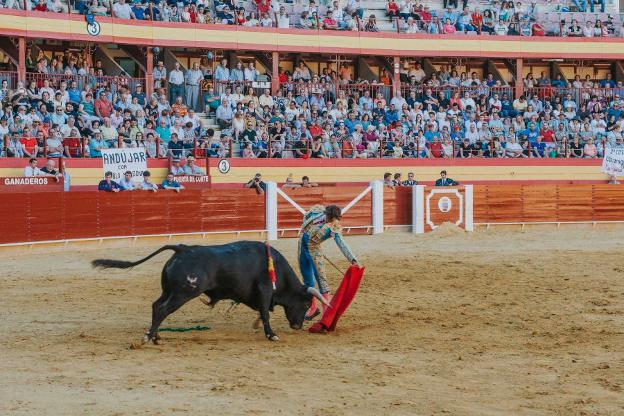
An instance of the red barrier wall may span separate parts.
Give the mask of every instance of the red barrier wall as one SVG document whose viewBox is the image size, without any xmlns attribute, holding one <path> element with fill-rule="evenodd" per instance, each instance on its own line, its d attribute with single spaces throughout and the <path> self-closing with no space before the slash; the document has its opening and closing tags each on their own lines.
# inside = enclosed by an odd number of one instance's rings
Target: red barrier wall
<svg viewBox="0 0 624 416">
<path fill-rule="evenodd" d="M 0 244 L 23 242 L 116 236 L 226 231 L 249 231 L 265 229 L 265 198 L 248 189 L 204 189 L 200 190 L 186 190 L 180 193 L 160 191 L 156 194 L 142 191 L 114 193 L 87 191 L 79 192 L 7 193 L 0 198 L 0 211 L 4 214 L 0 225 Z M 542 185 L 508 186 L 474 185 L 474 223 L 516 223 L 606 221 L 624 221 L 624 185 Z M 324 187 L 311 189 L 295 189 L 284 191 L 305 210 L 316 204 L 335 204 L 344 207 L 366 188 L 363 187 Z M 384 225 L 411 225 L 411 188 L 384 188 Z M 364 197 L 343 217 L 344 227 L 366 227 L 372 224 L 371 193 Z M 298 229 L 301 223 L 302 214 L 278 194 L 278 229 Z"/>
<path fill-rule="evenodd" d="M 3 214 L 3 219 L 0 223 L 0 243 L 6 243 L 102 237 L 196 232 L 260 230 L 265 229 L 265 218 L 264 197 L 248 189 L 230 190 L 206 189 L 202 190 L 187 190 L 180 193 L 161 191 L 154 193 L 141 191 L 113 193 L 92 191 L 47 193 L 18 193 L 4 194 L 0 200 L 0 210 Z"/>
</svg>

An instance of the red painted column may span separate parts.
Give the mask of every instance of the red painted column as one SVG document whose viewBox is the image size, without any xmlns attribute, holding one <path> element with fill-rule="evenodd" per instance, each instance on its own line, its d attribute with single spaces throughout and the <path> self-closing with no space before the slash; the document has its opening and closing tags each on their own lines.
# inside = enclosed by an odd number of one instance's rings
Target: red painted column
<svg viewBox="0 0 624 416">
<path fill-rule="evenodd" d="M 146 65 L 146 83 L 145 92 L 147 97 L 150 97 L 152 95 L 154 87 L 153 68 L 153 56 L 152 47 L 147 47 L 146 60 L 147 58 Z"/>
<path fill-rule="evenodd" d="M 517 98 L 524 94 L 523 72 L 523 59 L 521 58 L 517 58 L 516 61 L 516 70 L 515 79 L 516 83 L 515 88 L 515 98 Z"/>
<path fill-rule="evenodd" d="M 271 84 L 272 94 L 275 95 L 279 89 L 280 88 L 279 81 L 279 54 L 277 51 L 273 51 L 272 54 L 272 73 Z"/>
<path fill-rule="evenodd" d="M 25 64 L 26 52 L 26 43 L 24 37 L 20 37 L 18 40 L 18 81 L 21 81 L 25 86 L 26 78 L 26 68 Z"/>
</svg>

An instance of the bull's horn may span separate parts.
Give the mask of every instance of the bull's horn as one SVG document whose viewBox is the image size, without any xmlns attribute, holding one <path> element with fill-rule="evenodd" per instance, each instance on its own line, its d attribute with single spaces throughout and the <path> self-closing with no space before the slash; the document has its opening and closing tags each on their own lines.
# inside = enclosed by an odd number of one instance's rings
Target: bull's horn
<svg viewBox="0 0 624 416">
<path fill-rule="evenodd" d="M 331 307 L 330 304 L 322 295 L 317 289 L 312 287 L 308 287 L 307 289 L 307 293 L 315 297 L 316 298 L 327 307 Z"/>
</svg>

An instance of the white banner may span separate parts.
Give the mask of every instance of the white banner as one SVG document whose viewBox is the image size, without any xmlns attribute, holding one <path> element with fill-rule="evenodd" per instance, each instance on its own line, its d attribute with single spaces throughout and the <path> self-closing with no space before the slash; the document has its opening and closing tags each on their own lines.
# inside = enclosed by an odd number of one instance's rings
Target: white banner
<svg viewBox="0 0 624 416">
<path fill-rule="evenodd" d="M 117 149 L 102 149 L 103 172 L 111 171 L 113 175 L 113 180 L 118 180 L 123 177 L 124 173 L 127 171 L 132 171 L 133 180 L 142 179 L 143 172 L 147 169 L 147 156 L 144 148 L 121 148 Z"/>
<path fill-rule="evenodd" d="M 607 147 L 605 153 L 602 165 L 602 172 L 606 173 L 610 175 L 620 176 L 624 176 L 624 147 Z"/>
</svg>

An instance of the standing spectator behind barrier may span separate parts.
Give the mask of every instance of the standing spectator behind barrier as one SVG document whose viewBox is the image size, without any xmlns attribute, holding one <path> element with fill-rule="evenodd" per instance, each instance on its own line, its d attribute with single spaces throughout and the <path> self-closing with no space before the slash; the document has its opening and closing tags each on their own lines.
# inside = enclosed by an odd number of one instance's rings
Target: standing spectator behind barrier
<svg viewBox="0 0 624 416">
<path fill-rule="evenodd" d="M 192 68 L 187 71 L 185 75 L 186 95 L 186 104 L 189 109 L 199 110 L 198 106 L 200 93 L 200 85 L 203 78 L 203 72 L 199 68 L 198 62 L 194 62 Z"/>
<path fill-rule="evenodd" d="M 418 185 L 418 180 L 417 182 L 414 178 L 414 174 L 413 172 L 409 172 L 408 175 L 408 179 L 403 182 L 403 185 L 406 186 L 414 186 Z"/>
<path fill-rule="evenodd" d="M 161 187 L 166 190 L 173 190 L 176 192 L 181 192 L 179 191 L 185 188 L 180 183 L 176 181 L 173 174 L 169 173 L 166 178 L 162 182 Z"/>
<path fill-rule="evenodd" d="M 177 61 L 174 65 L 174 69 L 170 72 L 168 81 L 169 83 L 169 102 L 175 102 L 177 99 L 177 97 L 184 97 L 184 73 L 180 70 L 180 65 Z"/>
<path fill-rule="evenodd" d="M 258 172 L 250 181 L 245 184 L 245 187 L 248 188 L 255 189 L 258 195 L 263 195 L 266 189 L 266 185 L 262 180 L 262 175 Z"/>
<path fill-rule="evenodd" d="M 126 171 L 123 178 L 121 178 L 118 184 L 121 190 L 126 190 L 130 191 L 138 189 L 137 188 L 137 186 L 132 179 L 132 172 L 130 171 Z"/>
<path fill-rule="evenodd" d="M 29 160 L 29 164 L 24 169 L 24 176 L 26 177 L 47 176 L 53 176 L 44 172 L 40 169 L 37 167 L 38 162 L 36 158 L 32 158 L 30 159 Z"/>
<path fill-rule="evenodd" d="M 151 173 L 148 171 L 144 171 L 143 174 L 143 181 L 141 181 L 139 185 L 138 184 L 139 189 L 150 191 L 157 192 L 158 186 L 150 181 Z"/>
<path fill-rule="evenodd" d="M 102 191 L 111 192 L 119 192 L 121 189 L 118 183 L 112 180 L 112 172 L 108 170 L 105 174 L 105 179 L 101 180 L 98 185 L 98 190 Z"/>
<path fill-rule="evenodd" d="M 443 169 L 440 173 L 440 178 L 436 180 L 435 185 L 436 186 L 455 186 L 459 185 L 459 183 L 447 177 L 447 171 Z"/>
</svg>

